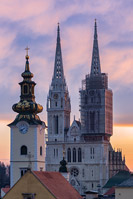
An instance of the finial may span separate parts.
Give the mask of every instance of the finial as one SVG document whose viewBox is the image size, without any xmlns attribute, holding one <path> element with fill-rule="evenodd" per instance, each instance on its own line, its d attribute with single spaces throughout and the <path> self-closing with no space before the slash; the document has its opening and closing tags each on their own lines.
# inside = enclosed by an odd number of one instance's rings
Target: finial
<svg viewBox="0 0 133 199">
<path fill-rule="evenodd" d="M 95 28 L 94 33 L 94 38 L 97 39 L 97 20 L 95 18 L 95 21 L 94 30 Z"/>
<path fill-rule="evenodd" d="M 28 51 L 30 48 L 28 46 L 24 49 L 26 50 L 26 54 L 25 58 L 28 59 L 29 59 Z"/>
<path fill-rule="evenodd" d="M 60 26 L 58 25 L 60 25 L 58 21 L 57 32 L 57 42 L 59 40 L 60 42 Z"/>
<path fill-rule="evenodd" d="M 95 27 L 97 25 L 97 21 L 95 17 Z"/>
</svg>

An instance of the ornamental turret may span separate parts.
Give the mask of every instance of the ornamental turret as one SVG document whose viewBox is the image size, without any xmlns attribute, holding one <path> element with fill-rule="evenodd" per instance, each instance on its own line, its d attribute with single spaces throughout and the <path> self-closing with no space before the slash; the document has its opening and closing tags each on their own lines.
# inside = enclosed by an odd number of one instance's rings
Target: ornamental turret
<svg viewBox="0 0 133 199">
<path fill-rule="evenodd" d="M 14 104 L 12 108 L 15 112 L 19 113 L 14 121 L 9 125 L 14 124 L 22 120 L 24 120 L 31 124 L 41 124 L 42 122 L 37 114 L 38 113 L 42 112 L 43 108 L 41 105 L 36 103 L 35 101 L 34 88 L 36 84 L 33 80 L 32 82 L 33 75 L 30 70 L 29 63 L 28 47 L 27 49 L 26 47 L 27 52 L 26 56 L 25 71 L 20 75 L 23 77 L 23 81 L 19 83 L 20 87 L 21 87 L 21 91 L 20 100 L 18 103 Z"/>
</svg>

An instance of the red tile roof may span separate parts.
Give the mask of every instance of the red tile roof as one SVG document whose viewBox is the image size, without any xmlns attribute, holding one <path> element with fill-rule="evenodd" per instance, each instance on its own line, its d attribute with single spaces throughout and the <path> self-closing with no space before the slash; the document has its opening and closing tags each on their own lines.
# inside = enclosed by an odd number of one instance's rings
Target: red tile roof
<svg viewBox="0 0 133 199">
<path fill-rule="evenodd" d="M 61 199 L 81 199 L 82 197 L 80 195 L 69 183 L 59 172 L 54 172 L 38 171 L 33 171 L 33 173 L 41 182 L 56 198 Z"/>
<path fill-rule="evenodd" d="M 109 189 L 104 195 L 111 195 L 115 193 L 115 187 L 113 187 Z"/>
<path fill-rule="evenodd" d="M 8 187 L 0 189 L 5 193 L 7 193 L 9 191 L 10 187 Z"/>
</svg>

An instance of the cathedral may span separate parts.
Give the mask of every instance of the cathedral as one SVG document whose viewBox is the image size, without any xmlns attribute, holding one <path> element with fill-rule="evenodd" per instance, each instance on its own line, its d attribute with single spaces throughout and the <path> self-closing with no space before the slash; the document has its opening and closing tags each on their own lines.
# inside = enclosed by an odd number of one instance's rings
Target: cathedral
<svg viewBox="0 0 133 199">
<path fill-rule="evenodd" d="M 28 47 L 26 57 L 25 70 L 22 74 L 23 81 L 19 83 L 21 91 L 20 100 L 19 102 L 13 105 L 13 111 L 17 112 L 18 114 L 13 122 L 9 126 L 11 129 L 11 154 L 10 158 L 11 174 L 11 188 L 15 183 L 29 168 L 36 171 L 59 171 L 60 161 L 64 158 L 67 162 L 67 167 L 69 174 L 69 182 L 83 195 L 85 191 L 92 190 L 97 191 L 103 187 L 108 180 L 120 170 L 126 170 L 125 160 L 122 156 L 122 152 L 120 150 L 114 151 L 109 140 L 113 133 L 113 95 L 112 90 L 108 88 L 108 75 L 101 72 L 101 69 L 99 53 L 97 29 L 97 24 L 95 20 L 94 31 L 94 35 L 91 68 L 90 74 L 87 74 L 82 82 L 82 87 L 79 92 L 80 96 L 80 121 L 74 120 L 70 126 L 71 103 L 68 89 L 64 73 L 61 47 L 60 30 L 59 23 L 57 29 L 57 40 L 53 75 L 51 85 L 49 89 L 47 100 L 47 112 L 48 138 L 45 133 L 46 126 L 44 122 L 39 118 L 38 113 L 42 112 L 43 107 L 35 102 L 34 88 L 36 84 L 32 79 L 33 75 L 30 70 L 29 64 Z"/>
<path fill-rule="evenodd" d="M 62 51 L 61 50 L 60 33 L 59 24 L 57 31 L 57 41 L 53 76 L 47 99 L 47 110 L 48 132 L 48 138 L 46 150 L 46 170 L 51 171 L 58 171 L 59 167 L 59 163 L 63 156 L 65 157 L 70 175 L 70 182 L 82 195 L 87 190 L 97 190 L 101 187 L 102 188 L 109 178 L 116 174 L 120 170 L 125 170 L 126 168 L 124 159 L 123 159 L 121 151 L 114 151 L 110 142 L 110 138 L 113 133 L 113 95 L 112 90 L 108 88 L 108 74 L 100 72 L 101 71 L 98 43 L 97 24 L 95 20 L 94 31 L 94 36 L 91 69 L 90 74 L 87 74 L 82 82 L 82 87 L 80 90 L 80 121 L 74 120 L 70 126 L 70 118 L 71 106 L 68 88 L 66 82 L 63 69 Z"/>
</svg>

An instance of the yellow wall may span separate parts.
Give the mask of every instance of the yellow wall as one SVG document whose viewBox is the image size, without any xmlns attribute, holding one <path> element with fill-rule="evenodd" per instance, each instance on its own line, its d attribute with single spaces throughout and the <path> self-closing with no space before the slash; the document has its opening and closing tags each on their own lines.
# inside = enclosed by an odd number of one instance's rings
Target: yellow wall
<svg viewBox="0 0 133 199">
<path fill-rule="evenodd" d="M 118 199 L 132 199 L 133 197 L 133 187 L 129 188 L 116 188 L 115 191 L 115 198 Z"/>
<path fill-rule="evenodd" d="M 23 199 L 22 193 L 36 193 L 35 199 L 53 199 L 57 198 L 53 196 L 40 182 L 32 173 L 28 171 L 12 188 L 3 198 L 4 199 Z"/>
</svg>

